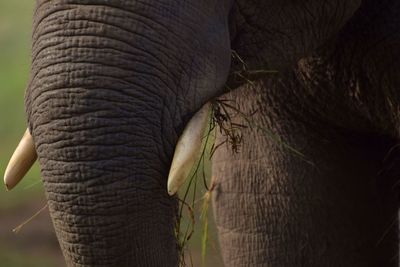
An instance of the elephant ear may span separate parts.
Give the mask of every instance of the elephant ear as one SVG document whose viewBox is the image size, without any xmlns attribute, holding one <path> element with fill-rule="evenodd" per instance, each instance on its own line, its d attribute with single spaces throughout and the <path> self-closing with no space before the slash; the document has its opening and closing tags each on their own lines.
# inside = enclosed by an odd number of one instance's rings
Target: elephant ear
<svg viewBox="0 0 400 267">
<path fill-rule="evenodd" d="M 36 160 L 37 156 L 34 145 L 33 139 L 28 129 L 27 129 L 11 158 L 5 172 L 4 177 L 4 182 L 7 190 L 13 189 L 23 178 L 30 169 Z"/>
<path fill-rule="evenodd" d="M 200 154 L 203 137 L 208 124 L 209 114 L 210 116 L 211 103 L 208 102 L 193 116 L 185 128 L 177 143 L 168 178 L 167 186 L 168 194 L 173 196 L 178 191 L 188 177 L 193 166 L 198 160 Z"/>
</svg>

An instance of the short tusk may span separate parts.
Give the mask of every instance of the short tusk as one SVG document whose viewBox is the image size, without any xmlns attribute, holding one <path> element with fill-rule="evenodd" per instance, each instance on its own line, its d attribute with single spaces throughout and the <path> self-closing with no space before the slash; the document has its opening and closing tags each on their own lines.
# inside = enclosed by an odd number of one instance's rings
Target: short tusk
<svg viewBox="0 0 400 267">
<path fill-rule="evenodd" d="M 7 190 L 11 190 L 20 182 L 25 175 L 30 169 L 36 160 L 37 156 L 34 145 L 32 137 L 28 129 L 27 129 L 10 160 L 5 172 L 4 177 L 4 182 Z"/>
<path fill-rule="evenodd" d="M 202 141 L 209 117 L 209 111 L 211 107 L 211 103 L 207 103 L 194 115 L 185 128 L 177 143 L 168 178 L 167 186 L 168 194 L 170 195 L 174 195 L 184 183 L 190 172 L 194 164 L 199 158 Z"/>
</svg>

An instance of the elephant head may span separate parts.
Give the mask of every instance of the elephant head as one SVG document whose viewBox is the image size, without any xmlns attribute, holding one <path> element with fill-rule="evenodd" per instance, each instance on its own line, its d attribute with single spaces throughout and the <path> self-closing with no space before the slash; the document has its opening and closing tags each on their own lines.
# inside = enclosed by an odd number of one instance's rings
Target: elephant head
<svg viewBox="0 0 400 267">
<path fill-rule="evenodd" d="M 85 0 L 37 0 L 33 24 L 32 68 L 25 101 L 29 132 L 24 142 L 35 148 L 40 165 L 52 220 L 68 266 L 176 266 L 178 262 L 178 248 L 174 231 L 178 201 L 167 193 L 167 179 L 177 142 L 189 120 L 205 103 L 240 84 L 228 74 L 242 70 L 242 63 L 230 62 L 233 49 L 247 65 L 247 69 L 284 69 L 325 42 L 341 28 L 359 6 L 360 1 L 337 0 L 327 1 L 314 0 L 302 2 L 291 1 L 191 0 L 187 1 Z M 35 160 L 35 153 L 17 154 L 13 164 L 18 170 L 13 169 L 9 175 L 13 176 Z"/>
</svg>

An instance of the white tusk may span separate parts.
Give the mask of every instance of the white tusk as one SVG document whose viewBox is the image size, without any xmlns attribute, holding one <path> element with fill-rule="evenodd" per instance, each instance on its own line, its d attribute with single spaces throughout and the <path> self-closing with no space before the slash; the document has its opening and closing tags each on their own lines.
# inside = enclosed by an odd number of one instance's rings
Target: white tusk
<svg viewBox="0 0 400 267">
<path fill-rule="evenodd" d="M 37 156 L 34 145 L 32 137 L 28 129 L 25 132 L 25 133 L 12 156 L 6 169 L 4 176 L 4 181 L 7 191 L 13 189 L 22 179 L 25 175 L 30 169 L 36 160 Z"/>
<path fill-rule="evenodd" d="M 168 194 L 170 195 L 174 195 L 184 183 L 190 172 L 194 164 L 198 159 L 200 152 L 204 132 L 207 127 L 209 115 L 209 111 L 212 104 L 206 103 L 192 118 L 187 125 L 177 143 L 168 178 L 167 186 Z"/>
</svg>

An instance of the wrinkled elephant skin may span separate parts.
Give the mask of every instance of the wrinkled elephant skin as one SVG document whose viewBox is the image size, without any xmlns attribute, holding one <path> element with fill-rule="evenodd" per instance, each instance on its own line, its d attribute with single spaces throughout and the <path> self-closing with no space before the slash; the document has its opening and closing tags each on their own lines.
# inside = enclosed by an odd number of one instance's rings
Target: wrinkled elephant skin
<svg viewBox="0 0 400 267">
<path fill-rule="evenodd" d="M 29 125 L 40 165 L 52 220 L 68 266 L 178 266 L 178 247 L 174 231 L 177 214 L 178 199 L 167 194 L 167 179 L 177 141 L 189 119 L 207 102 L 232 89 L 224 98 L 233 98 L 245 112 L 257 111 L 254 117 L 255 124 L 279 137 L 286 146 L 267 137 L 260 128 L 245 128 L 241 154 L 233 154 L 224 147 L 217 151 L 213 169 L 217 178 L 214 197 L 216 219 L 225 266 L 236 266 L 395 266 L 397 243 L 392 225 L 397 213 L 392 194 L 394 171 L 381 163 L 397 139 L 400 122 L 398 89 L 400 7 L 396 1 L 327 0 L 293 1 L 269 0 L 191 0 L 185 1 L 151 0 L 37 0 L 33 24 L 32 68 L 25 101 Z M 231 74 L 244 69 L 249 70 L 278 70 L 279 74 L 263 77 L 246 86 L 246 80 L 232 81 Z M 233 49 L 241 59 L 230 60 Z"/>
</svg>

